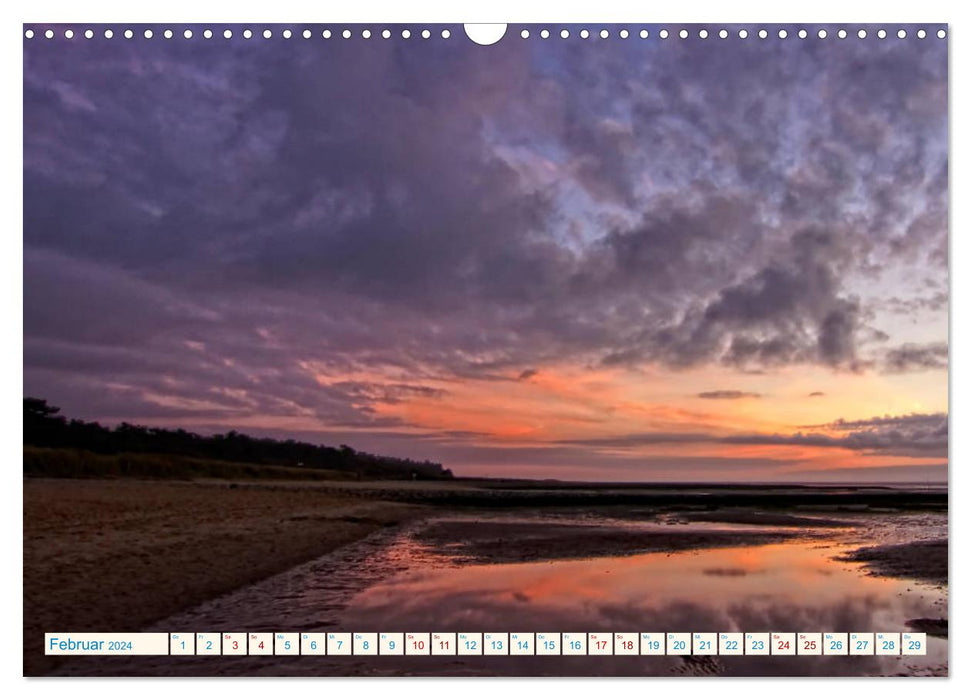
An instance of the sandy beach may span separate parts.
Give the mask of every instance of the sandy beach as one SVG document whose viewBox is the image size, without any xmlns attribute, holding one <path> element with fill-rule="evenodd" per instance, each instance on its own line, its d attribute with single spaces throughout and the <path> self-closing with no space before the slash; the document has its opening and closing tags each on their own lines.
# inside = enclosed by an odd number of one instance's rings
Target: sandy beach
<svg viewBox="0 0 971 700">
<path fill-rule="evenodd" d="M 43 632 L 54 630 L 87 631 L 138 631 L 151 622 L 319 556 L 380 529 L 399 524 L 423 512 L 420 506 L 361 499 L 349 494 L 320 494 L 310 486 L 288 490 L 269 484 L 244 484 L 122 480 L 66 480 L 24 479 L 24 672 L 29 675 L 47 672 L 53 665 L 51 658 L 42 656 Z"/>
</svg>

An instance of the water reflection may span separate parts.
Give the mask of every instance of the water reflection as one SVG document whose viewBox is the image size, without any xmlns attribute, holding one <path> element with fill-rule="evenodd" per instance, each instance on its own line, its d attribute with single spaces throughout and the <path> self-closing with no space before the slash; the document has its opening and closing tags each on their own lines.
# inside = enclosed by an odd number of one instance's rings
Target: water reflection
<svg viewBox="0 0 971 700">
<path fill-rule="evenodd" d="M 455 615 L 466 619 L 470 600 L 479 601 L 484 622 L 493 616 L 520 621 L 526 616 L 552 629 L 575 629 L 578 622 L 592 630 L 604 628 L 603 610 L 622 607 L 628 619 L 639 611 L 689 604 L 724 613 L 741 605 L 755 604 L 766 608 L 800 606 L 824 610 L 853 599 L 882 601 L 879 607 L 887 609 L 887 622 L 922 610 L 930 614 L 935 592 L 929 587 L 862 575 L 858 566 L 832 561 L 843 549 L 798 542 L 670 554 L 657 553 L 611 558 L 537 563 L 467 566 L 455 569 L 410 572 L 366 589 L 348 603 L 355 622 L 386 624 L 390 612 L 406 621 L 436 619 L 442 629 L 449 629 Z M 727 631 L 723 623 L 713 627 L 704 620 L 694 620 L 691 628 L 698 631 Z"/>
<path fill-rule="evenodd" d="M 508 629 L 512 620 L 519 628 L 549 631 L 814 631 L 905 631 L 908 618 L 941 616 L 942 593 L 930 586 L 864 575 L 859 566 L 833 560 L 848 549 L 831 542 L 798 542 L 670 554 L 656 553 L 614 558 L 539 563 L 467 566 L 458 569 L 412 572 L 369 588 L 350 600 L 343 622 L 364 632 L 387 628 L 392 619 L 399 629 L 424 629 L 432 619 L 440 631 Z M 946 642 L 930 640 L 931 654 L 925 659 L 797 659 L 718 659 L 719 673 L 801 673 L 902 672 L 909 667 L 921 667 L 924 672 L 946 662 Z M 599 668 L 630 666 L 625 659 Z"/>
<path fill-rule="evenodd" d="M 852 548 L 833 534 L 770 544 L 624 556 L 508 564 L 468 564 L 450 557 L 448 547 L 429 548 L 414 531 L 383 534 L 159 623 L 155 629 L 300 631 L 332 629 L 351 631 L 508 631 L 514 628 L 538 631 L 904 631 L 909 618 L 946 616 L 946 590 L 910 581 L 868 576 L 860 565 L 836 560 Z M 874 674 L 939 675 L 947 673 L 947 641 L 929 637 L 927 657 L 728 657 L 687 659 L 678 657 L 462 657 L 452 658 L 298 657 L 162 659 L 78 661 L 72 672 L 164 674 L 264 674 L 337 675 L 361 674 L 502 675 L 859 675 Z"/>
</svg>

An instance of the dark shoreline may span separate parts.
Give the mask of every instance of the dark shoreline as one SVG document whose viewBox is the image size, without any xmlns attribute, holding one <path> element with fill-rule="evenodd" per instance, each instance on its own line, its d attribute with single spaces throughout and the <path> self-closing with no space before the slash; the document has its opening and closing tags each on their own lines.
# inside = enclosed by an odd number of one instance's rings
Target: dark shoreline
<svg viewBox="0 0 971 700">
<path fill-rule="evenodd" d="M 794 529 L 778 530 L 652 529 L 632 532 L 629 528 L 569 523 L 528 523 L 528 534 L 523 534 L 522 522 L 442 519 L 428 524 L 416 532 L 419 541 L 460 561 L 471 564 L 499 564 L 625 556 L 654 552 L 672 553 L 692 550 L 772 544 L 804 536 L 803 532 Z"/>
<path fill-rule="evenodd" d="M 621 488 L 608 484 L 597 487 L 537 486 L 510 489 L 497 484 L 460 483 L 456 480 L 445 482 L 320 482 L 314 486 L 323 493 L 337 493 L 381 500 L 456 507 L 493 508 L 635 506 L 671 509 L 692 509 L 702 511 L 735 508 L 757 508 L 772 511 L 788 511 L 799 509 L 856 513 L 871 510 L 947 512 L 948 492 L 865 487 L 854 488 L 823 486 L 768 486 L 756 487 L 725 485 L 706 487 L 692 486 L 687 489 L 655 485 Z"/>
<path fill-rule="evenodd" d="M 948 586 L 948 539 L 933 540 L 866 547 L 858 549 L 842 560 L 864 563 L 871 574 L 877 576 L 912 579 L 942 586 Z"/>
</svg>

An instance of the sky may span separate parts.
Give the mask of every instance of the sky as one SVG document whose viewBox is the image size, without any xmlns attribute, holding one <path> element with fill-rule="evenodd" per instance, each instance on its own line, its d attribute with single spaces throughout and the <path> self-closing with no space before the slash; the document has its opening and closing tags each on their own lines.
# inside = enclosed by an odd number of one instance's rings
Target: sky
<svg viewBox="0 0 971 700">
<path fill-rule="evenodd" d="M 649 25 L 649 39 L 609 37 L 559 39 L 522 38 L 516 26 L 494 47 L 476 46 L 456 27 L 449 39 L 332 37 L 262 37 L 204 38 L 122 38 L 28 39 L 24 45 L 24 395 L 46 398 L 71 417 L 285 437 L 441 462 L 457 475 L 624 481 L 941 481 L 947 474 L 948 416 L 947 41 L 931 37 L 848 38 L 769 39 L 661 38 Z"/>
</svg>

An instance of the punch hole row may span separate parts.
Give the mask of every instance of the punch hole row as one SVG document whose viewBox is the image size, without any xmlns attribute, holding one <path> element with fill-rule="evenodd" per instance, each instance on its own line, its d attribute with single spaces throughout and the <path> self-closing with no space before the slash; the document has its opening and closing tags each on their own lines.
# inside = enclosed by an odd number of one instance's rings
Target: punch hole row
<svg viewBox="0 0 971 700">
<path fill-rule="evenodd" d="M 278 36 L 287 39 L 300 37 L 306 40 L 318 36 L 324 39 L 340 37 L 346 40 L 357 36 L 366 40 L 379 36 L 387 41 L 395 34 L 389 29 L 378 30 L 365 29 L 353 31 L 349 29 L 338 30 L 324 29 L 318 35 L 309 29 L 300 30 L 284 29 L 277 33 L 270 29 L 255 32 L 248 28 L 238 32 L 226 28 L 221 32 L 205 29 L 197 33 L 190 29 L 177 32 L 171 29 L 164 29 L 158 34 L 152 29 L 145 29 L 138 32 L 129 28 L 121 31 L 120 36 L 130 40 L 137 36 L 144 39 L 162 38 L 173 39 L 178 35 L 187 40 L 196 38 L 211 39 L 221 37 L 226 40 L 241 37 L 246 40 L 258 37 L 268 40 Z M 734 32 L 738 39 L 748 39 L 751 35 L 763 40 L 771 37 L 781 39 L 795 38 L 806 39 L 811 36 L 821 40 L 829 38 L 846 39 L 854 35 L 859 39 L 866 39 L 871 35 L 866 29 L 860 29 L 853 33 L 843 29 L 836 30 L 832 35 L 825 29 L 818 29 L 814 33 L 802 28 L 791 32 L 785 28 L 770 32 L 764 28 L 751 33 L 743 27 Z M 674 37 L 685 39 L 696 37 L 703 40 L 716 37 L 723 40 L 733 37 L 733 33 L 724 28 L 716 31 L 701 29 L 693 33 L 684 28 L 676 32 L 661 28 L 657 33 L 657 37 L 664 40 Z M 584 40 L 596 35 L 601 39 L 609 39 L 612 35 L 610 30 L 604 29 L 592 32 L 585 28 L 576 32 L 576 36 Z M 616 35 L 621 39 L 627 39 L 634 35 L 646 40 L 652 36 L 649 30 L 645 29 L 631 31 L 625 28 L 617 31 Z M 397 34 L 404 40 L 418 35 L 423 39 L 430 39 L 433 34 L 430 29 L 417 30 L 403 29 Z M 88 40 L 95 38 L 96 32 L 90 28 L 78 33 L 71 29 L 65 29 L 59 36 L 69 40 L 81 35 Z M 542 29 L 537 34 L 540 39 L 548 39 L 556 35 L 561 39 L 570 39 L 573 35 L 569 29 L 563 29 L 555 34 L 548 29 Z M 40 35 L 49 40 L 58 37 L 58 33 L 49 28 L 40 34 L 29 28 L 24 31 L 25 38 L 30 40 Z M 893 34 L 882 28 L 872 33 L 878 39 L 886 39 Z M 930 33 L 925 29 L 921 28 L 912 33 L 919 39 L 926 39 Z M 898 29 L 894 35 L 899 39 L 906 39 L 910 35 L 906 29 Z M 100 34 L 106 39 L 115 38 L 115 30 L 106 29 Z M 443 29 L 438 34 L 443 39 L 449 39 L 452 35 L 450 29 Z M 530 30 L 522 29 L 519 36 L 523 39 L 528 39 L 532 36 Z M 947 35 L 945 28 L 936 31 L 937 38 L 944 39 Z"/>
<path fill-rule="evenodd" d="M 720 39 L 729 39 L 734 33 L 724 28 L 716 31 L 700 29 L 693 33 L 684 28 L 674 33 L 668 29 L 658 29 L 657 38 L 666 39 L 676 36 L 681 39 L 687 39 L 693 36 L 703 39 L 716 36 Z M 819 39 L 825 39 L 831 36 L 825 28 L 812 32 L 804 28 L 793 32 L 783 28 L 771 33 L 766 29 L 760 29 L 754 34 L 760 39 L 767 39 L 774 35 L 779 39 L 794 37 L 805 39 L 814 36 Z M 617 36 L 622 39 L 627 39 L 634 35 L 646 40 L 652 36 L 648 29 L 630 30 L 625 28 L 617 31 Z M 611 33 L 607 28 L 593 33 L 584 27 L 575 34 L 581 39 L 588 39 L 595 34 L 602 39 L 610 39 Z M 539 39 L 548 39 L 556 35 L 563 39 L 569 39 L 573 35 L 567 28 L 554 33 L 547 29 L 543 29 L 538 32 Z M 852 35 L 847 29 L 837 29 L 833 35 L 839 39 L 846 39 Z M 740 39 L 746 39 L 752 36 L 747 28 L 740 28 L 734 34 Z M 882 28 L 873 33 L 879 39 L 885 39 L 892 34 Z M 919 39 L 925 39 L 930 33 L 922 28 L 913 33 Z M 866 39 L 870 34 L 864 29 L 860 29 L 854 33 L 858 39 Z M 898 39 L 905 39 L 910 35 L 906 29 L 899 29 L 895 34 Z M 528 39 L 532 36 L 530 30 L 523 29 L 520 33 L 521 39 Z M 947 35 L 946 30 L 940 29 L 936 33 L 937 38 L 944 39 Z"/>
<path fill-rule="evenodd" d="M 288 28 L 276 32 L 270 29 L 255 32 L 249 28 L 238 31 L 228 29 L 217 31 L 206 29 L 196 32 L 191 29 L 186 29 L 180 32 L 169 29 L 156 33 L 152 28 L 136 31 L 132 29 L 119 30 L 118 36 L 128 39 L 140 38 L 147 39 L 161 38 L 170 39 L 180 36 L 186 40 L 195 38 L 212 39 L 216 38 L 231 39 L 238 36 L 244 39 L 261 38 L 268 40 L 278 36 L 287 39 L 299 37 L 310 39 L 316 36 L 326 39 L 341 37 L 346 40 L 357 36 L 364 39 L 370 39 L 376 36 L 386 39 L 392 38 L 393 34 L 388 28 L 377 32 L 366 28 L 355 33 L 349 29 L 340 30 L 324 29 L 318 35 L 309 29 L 295 30 Z M 428 29 L 416 30 L 405 29 L 400 31 L 399 36 L 403 39 L 419 36 L 423 39 L 431 39 L 432 31 Z M 66 29 L 60 35 L 66 39 L 73 39 L 77 36 L 82 36 L 86 39 L 93 39 L 98 34 L 90 28 L 78 34 L 73 29 Z M 59 36 L 54 30 L 48 29 L 40 35 L 32 29 L 26 29 L 24 33 L 25 38 L 30 39 L 40 36 L 50 40 Z M 116 32 L 112 29 L 104 29 L 100 35 L 107 39 L 116 38 Z M 450 39 L 453 33 L 448 29 L 443 29 L 437 34 L 443 39 Z"/>
</svg>

